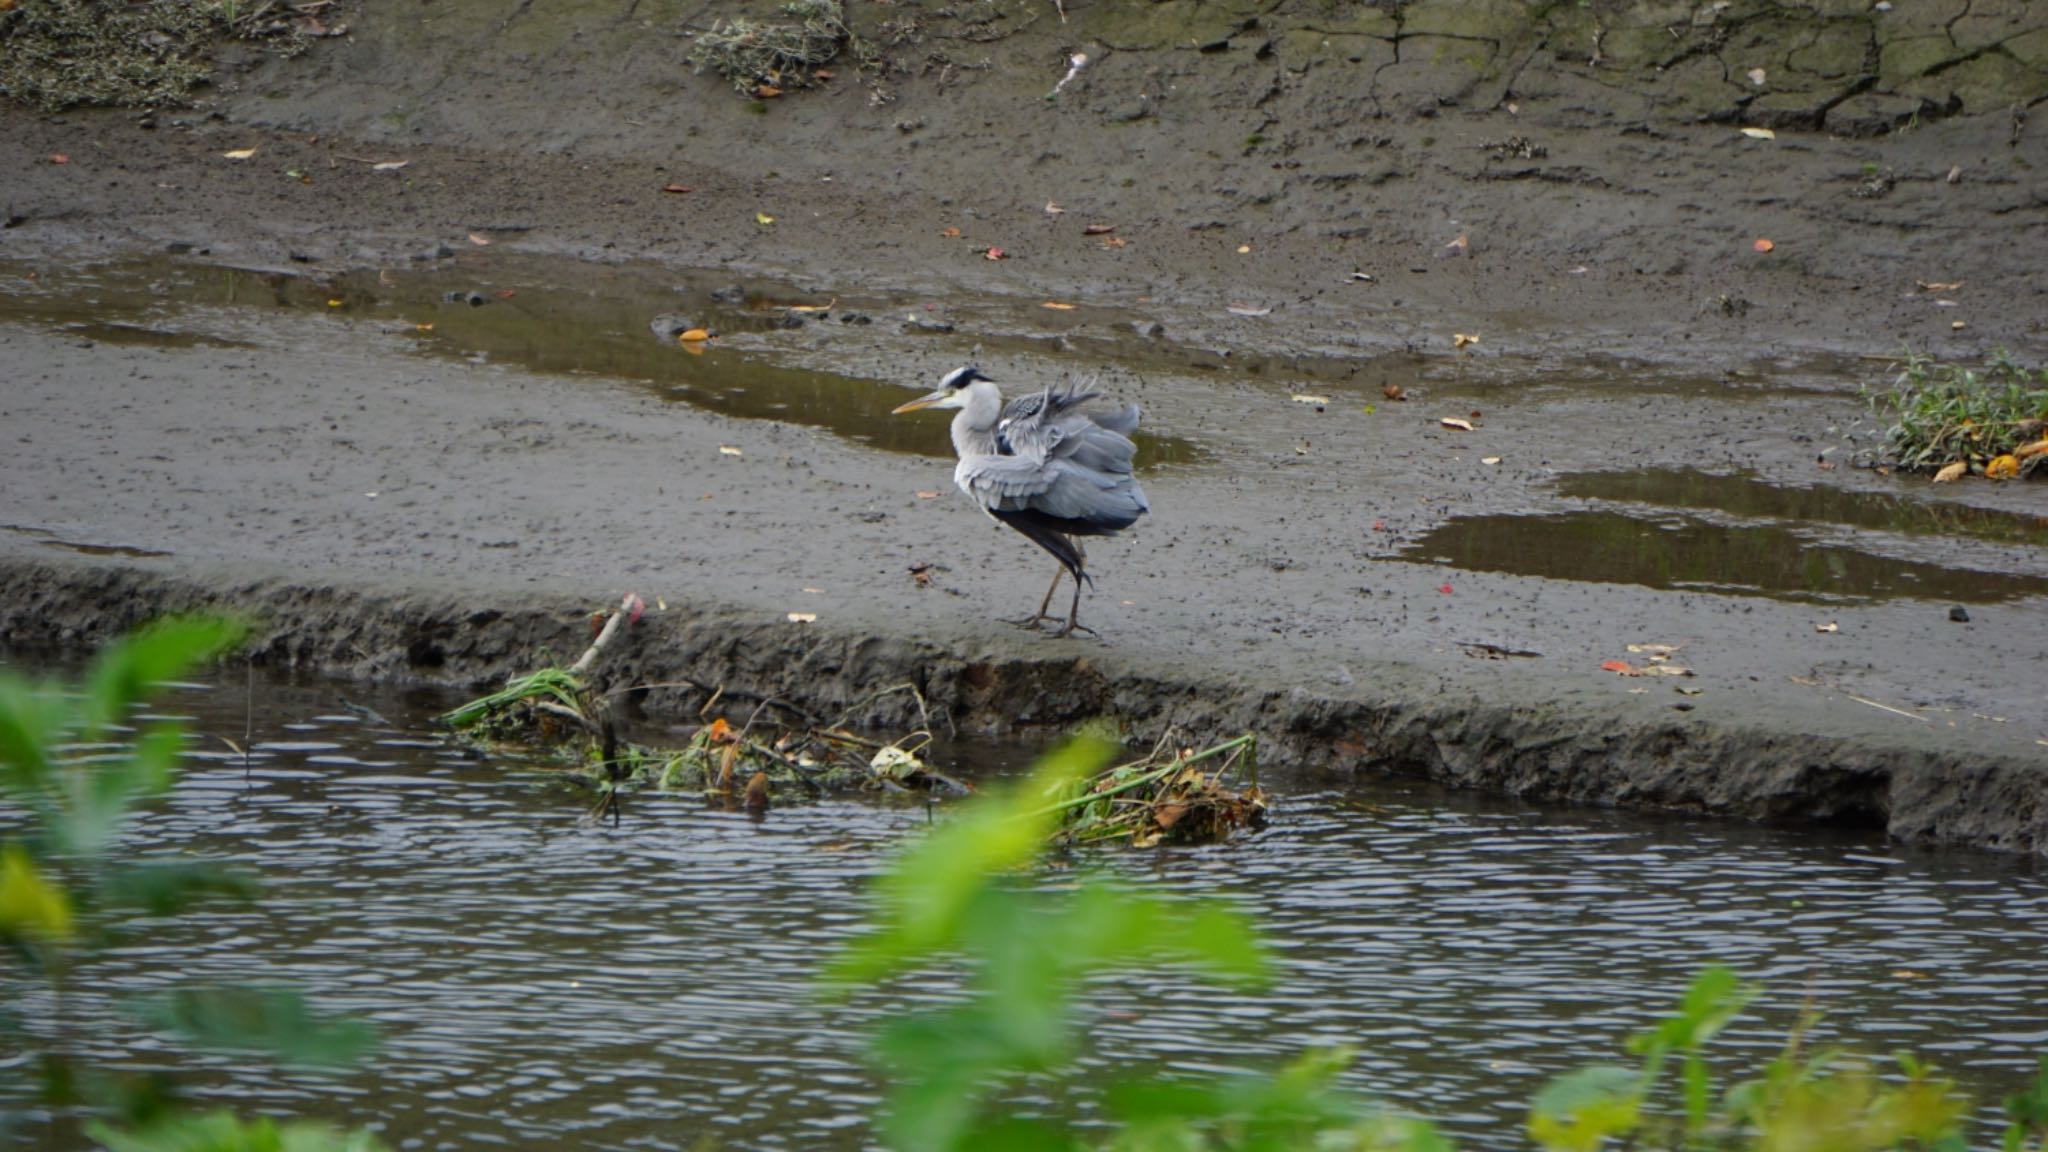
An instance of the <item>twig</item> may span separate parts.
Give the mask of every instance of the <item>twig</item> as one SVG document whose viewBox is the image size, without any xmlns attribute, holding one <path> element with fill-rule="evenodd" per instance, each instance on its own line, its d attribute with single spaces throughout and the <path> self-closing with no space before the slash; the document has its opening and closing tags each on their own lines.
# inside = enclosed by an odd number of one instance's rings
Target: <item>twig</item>
<svg viewBox="0 0 2048 1152">
<path fill-rule="evenodd" d="M 533 709 L 538 712 L 542 712 L 575 722 L 582 729 L 592 734 L 598 734 L 600 730 L 590 719 L 581 712 L 554 701 L 535 699 L 530 702 Z"/>
<path fill-rule="evenodd" d="M 628 593 L 618 609 L 614 611 L 597 637 L 581 656 L 568 670 L 571 674 L 582 674 L 591 667 L 604 647 L 610 642 L 621 626 L 622 621 L 628 619 L 638 598 L 635 594 Z"/>
<path fill-rule="evenodd" d="M 1844 692 L 1844 696 L 1849 699 L 1884 711 L 1924 723 L 1933 723 L 1929 718 L 1870 699 Z"/>
</svg>

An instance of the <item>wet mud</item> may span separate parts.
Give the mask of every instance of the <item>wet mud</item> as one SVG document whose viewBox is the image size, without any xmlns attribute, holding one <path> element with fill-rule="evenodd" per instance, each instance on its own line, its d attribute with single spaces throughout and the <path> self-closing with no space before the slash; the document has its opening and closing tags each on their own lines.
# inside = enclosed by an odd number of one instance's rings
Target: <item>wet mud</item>
<svg viewBox="0 0 2048 1152">
<path fill-rule="evenodd" d="M 483 685 L 581 647 L 584 616 L 631 589 L 659 604 L 611 672 L 618 684 L 665 684 L 636 698 L 657 723 L 721 686 L 829 712 L 910 681 L 964 730 L 1045 728 L 1105 715 L 1146 739 L 1175 724 L 1202 738 L 1257 728 L 1280 758 L 1329 771 L 1405 774 L 1534 797 L 1880 827 L 1908 840 L 2048 852 L 2048 585 L 2039 484 L 1943 486 L 1867 470 L 1877 439 L 1857 392 L 1886 381 L 1898 350 L 2042 361 L 2048 213 L 2041 16 L 2026 5 L 1958 1 L 1834 16 L 1792 5 L 1581 5 L 1517 24 L 1518 5 L 1064 5 L 850 8 L 893 67 L 758 101 L 686 66 L 691 37 L 715 15 L 644 3 L 562 10 L 463 3 L 345 13 L 350 30 L 291 60 L 229 52 L 198 110 L 0 112 L 1 236 L 0 643 L 86 647 L 161 611 L 208 604 L 261 615 L 263 660 L 354 676 Z M 1147 411 L 1140 465 L 1155 511 L 1133 535 L 1090 551 L 1099 582 L 1084 611 L 1108 641 L 1057 643 L 994 624 L 1033 605 L 1050 572 L 951 493 L 943 423 L 884 414 L 970 358 L 1014 390 L 1081 375 Z M 717 331 L 695 350 L 664 338 L 686 323 Z M 1090 61 L 1049 100 L 1075 52 Z"/>
</svg>

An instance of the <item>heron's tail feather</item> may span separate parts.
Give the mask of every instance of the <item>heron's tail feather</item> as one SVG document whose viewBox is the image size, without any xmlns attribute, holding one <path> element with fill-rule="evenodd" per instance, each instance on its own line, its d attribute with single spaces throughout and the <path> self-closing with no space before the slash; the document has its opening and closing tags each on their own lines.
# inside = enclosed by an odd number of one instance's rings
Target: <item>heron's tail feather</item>
<svg viewBox="0 0 2048 1152">
<path fill-rule="evenodd" d="M 997 509 L 990 512 L 993 516 L 1020 533 L 1051 555 L 1079 582 L 1092 586 L 1092 578 L 1085 572 L 1083 558 L 1068 534 L 1054 525 L 1053 518 L 1031 509 Z"/>
</svg>

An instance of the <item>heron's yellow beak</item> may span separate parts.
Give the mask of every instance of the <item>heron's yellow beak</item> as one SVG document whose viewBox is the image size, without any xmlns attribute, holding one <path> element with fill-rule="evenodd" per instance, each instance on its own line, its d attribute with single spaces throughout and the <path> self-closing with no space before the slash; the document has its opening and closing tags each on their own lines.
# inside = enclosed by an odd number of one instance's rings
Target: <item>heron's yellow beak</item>
<svg viewBox="0 0 2048 1152">
<path fill-rule="evenodd" d="M 902 414 L 934 406 L 953 398 L 952 390 L 940 389 L 917 399 L 906 403 L 893 409 L 892 414 Z"/>
</svg>

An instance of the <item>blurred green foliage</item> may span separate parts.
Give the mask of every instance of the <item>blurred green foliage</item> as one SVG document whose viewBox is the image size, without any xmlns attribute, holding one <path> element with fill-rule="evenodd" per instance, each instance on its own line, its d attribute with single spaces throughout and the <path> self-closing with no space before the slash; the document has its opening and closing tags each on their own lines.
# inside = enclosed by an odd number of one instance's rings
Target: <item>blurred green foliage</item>
<svg viewBox="0 0 2048 1152">
<path fill-rule="evenodd" d="M 0 1016 L 0 1033 L 10 1046 L 31 1054 L 36 1083 L 7 1097 L 28 1102 L 28 1114 L 0 1113 L 0 1134 L 36 1125 L 54 1134 L 74 1128 L 115 1152 L 366 1152 L 379 1146 L 367 1133 L 343 1133 L 319 1123 L 278 1124 L 186 1109 L 167 1076 L 114 1074 L 79 1060 L 64 1025 L 66 996 L 90 981 L 92 956 L 145 932 L 147 918 L 180 915 L 206 899 L 251 900 L 257 891 L 252 877 L 201 860 L 133 860 L 118 841 L 134 813 L 171 789 L 186 736 L 180 724 L 160 720 L 131 731 L 123 723 L 157 687 L 237 644 L 242 627 L 213 617 L 162 622 L 106 647 L 79 685 L 30 681 L 0 670 L 0 798 L 27 814 L 22 836 L 0 843 L 0 943 L 27 979 L 7 981 L 11 1002 Z M 179 988 L 132 1005 L 138 1019 L 201 1046 L 255 1050 L 290 1064 L 345 1067 L 367 1053 L 374 1038 L 363 1024 L 323 1019 L 291 988 Z"/>
</svg>

